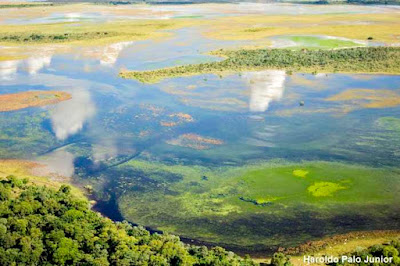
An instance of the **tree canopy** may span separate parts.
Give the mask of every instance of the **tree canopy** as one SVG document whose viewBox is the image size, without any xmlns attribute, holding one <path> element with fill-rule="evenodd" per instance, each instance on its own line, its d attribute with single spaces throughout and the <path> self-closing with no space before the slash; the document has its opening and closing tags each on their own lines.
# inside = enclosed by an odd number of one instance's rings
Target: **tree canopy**
<svg viewBox="0 0 400 266">
<path fill-rule="evenodd" d="M 133 226 L 125 222 L 116 223 L 91 210 L 87 201 L 78 199 L 71 195 L 71 187 L 63 185 L 58 191 L 41 186 L 30 184 L 27 179 L 23 180 L 10 176 L 0 182 L 0 265 L 7 265 L 256 265 L 251 259 L 240 257 L 219 247 L 211 248 L 187 245 L 180 241 L 179 237 L 166 234 L 151 234 L 144 228 Z"/>
</svg>

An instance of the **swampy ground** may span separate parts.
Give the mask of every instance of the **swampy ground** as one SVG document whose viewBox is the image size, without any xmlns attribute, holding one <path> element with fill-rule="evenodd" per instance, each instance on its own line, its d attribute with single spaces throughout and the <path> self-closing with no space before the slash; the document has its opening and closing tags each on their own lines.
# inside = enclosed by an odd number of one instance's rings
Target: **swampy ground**
<svg viewBox="0 0 400 266">
<path fill-rule="evenodd" d="M 53 186 L 67 181 L 85 189 L 97 203 L 93 208 L 117 220 L 125 219 L 135 224 L 179 235 L 188 241 L 223 246 L 233 250 L 261 257 L 281 247 L 288 249 L 308 241 L 349 233 L 400 229 L 399 205 L 400 185 L 400 78 L 397 70 L 380 74 L 380 69 L 393 66 L 379 60 L 367 66 L 374 71 L 351 70 L 340 73 L 294 69 L 289 73 L 281 69 L 262 68 L 216 73 L 212 71 L 164 77 L 149 83 L 121 78 L 118 74 L 130 71 L 161 71 L 182 65 L 187 68 L 201 64 L 222 64 L 224 58 L 217 51 L 257 51 L 268 49 L 287 49 L 283 53 L 341 53 L 342 49 L 398 49 L 400 42 L 400 10 L 395 6 L 362 6 L 241 3 L 237 4 L 163 5 L 135 5 L 121 6 L 73 4 L 0 9 L 0 99 L 12 99 L 12 107 L 0 109 L 0 175 L 18 173 Z M 384 236 L 377 235 L 368 245 Z"/>
</svg>

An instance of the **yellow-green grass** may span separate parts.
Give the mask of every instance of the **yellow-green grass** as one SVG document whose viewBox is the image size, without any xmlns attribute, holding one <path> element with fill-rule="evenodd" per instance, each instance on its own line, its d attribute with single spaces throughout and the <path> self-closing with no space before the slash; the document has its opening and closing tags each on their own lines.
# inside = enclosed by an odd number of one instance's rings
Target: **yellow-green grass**
<svg viewBox="0 0 400 266">
<path fill-rule="evenodd" d="M 0 8 L 20 8 L 37 7 L 50 6 L 54 5 L 53 3 L 45 2 L 17 2 L 11 1 L 13 2 L 0 2 Z"/>
<path fill-rule="evenodd" d="M 18 46 L 20 47 L 18 47 L 13 45 L 11 46 L 4 46 L 0 48 L 0 61 L 6 61 L 21 60 L 26 58 L 29 57 L 29 53 L 27 53 L 27 47 Z"/>
<path fill-rule="evenodd" d="M 400 237 L 400 231 L 396 230 L 381 230 L 379 231 L 376 230 L 372 231 L 362 231 L 336 235 L 334 236 L 314 241 L 310 241 L 301 245 L 285 250 L 279 250 L 285 253 L 291 255 L 291 262 L 294 266 L 317 265 L 325 265 L 323 264 L 310 264 L 304 263 L 304 256 L 310 255 L 315 257 L 320 256 L 340 256 L 344 254 L 351 253 L 358 249 L 366 249 L 371 246 L 379 244 L 385 244 L 397 239 Z M 259 263 L 269 263 L 272 258 L 268 256 L 260 256 L 262 257 L 252 258 Z"/>
<path fill-rule="evenodd" d="M 0 54 L 0 61 L 5 61 L 16 60 L 20 60 L 25 58 L 27 58 L 21 55 L 6 55 Z"/>
<path fill-rule="evenodd" d="M 333 196 L 336 192 L 340 190 L 346 189 L 348 188 L 339 183 L 329 182 L 316 182 L 307 188 L 307 191 L 310 193 L 315 197 L 324 197 Z"/>
<path fill-rule="evenodd" d="M 291 257 L 291 261 L 295 266 L 305 265 L 304 260 L 304 255 L 321 256 L 341 256 L 341 255 L 353 252 L 358 249 L 366 249 L 371 246 L 379 244 L 385 244 L 397 239 L 400 237 L 400 231 L 392 230 L 385 230 L 381 231 L 375 231 L 355 232 L 323 239 L 316 241 L 312 241 L 299 246 L 299 249 L 303 248 L 308 251 L 303 252 L 302 255 L 296 255 Z M 264 259 L 259 259 L 258 262 L 266 261 Z M 320 264 L 309 264 L 312 265 L 322 265 Z"/>
<path fill-rule="evenodd" d="M 278 39 L 278 46 L 279 44 L 279 39 L 292 41 L 294 44 L 288 46 L 292 48 L 302 49 L 306 48 L 311 49 L 336 49 L 340 48 L 361 47 L 366 45 L 364 43 L 356 42 L 351 40 L 334 38 L 327 38 L 320 36 L 305 36 L 302 35 L 298 36 L 285 36 Z"/>
<path fill-rule="evenodd" d="M 78 27 L 72 23 L 39 24 L 21 25 L 3 25 L 0 29 L 0 44 L 7 45 L 14 45 L 35 44 L 39 45 L 46 44 L 65 44 L 63 43 L 82 45 L 99 45 L 134 40 L 155 39 L 172 35 L 164 31 L 191 25 L 188 20 L 137 20 L 135 21 L 118 21 L 101 23 L 87 22 L 81 22 Z"/>
<path fill-rule="evenodd" d="M 363 14 L 334 14 L 312 15 L 301 15 L 255 16 L 247 16 L 222 18 L 214 22 L 214 27 L 206 33 L 207 37 L 226 40 L 258 40 L 273 36 L 282 35 L 324 35 L 349 38 L 350 39 L 366 40 L 370 37 L 379 42 L 392 43 L 399 43 L 400 27 L 400 14 L 395 11 L 391 13 Z"/>
<path fill-rule="evenodd" d="M 0 160 L 0 178 L 5 178 L 8 176 L 12 175 L 22 179 L 26 178 L 34 184 L 44 186 L 51 188 L 58 189 L 62 185 L 70 185 L 72 193 L 77 197 L 82 199 L 86 199 L 86 197 L 82 191 L 76 187 L 72 186 L 69 178 L 61 176 L 52 177 L 48 176 L 44 165 L 35 162 L 22 160 Z"/>
<path fill-rule="evenodd" d="M 298 177 L 305 178 L 309 172 L 307 170 L 301 169 L 297 169 L 293 170 L 293 175 Z"/>
</svg>

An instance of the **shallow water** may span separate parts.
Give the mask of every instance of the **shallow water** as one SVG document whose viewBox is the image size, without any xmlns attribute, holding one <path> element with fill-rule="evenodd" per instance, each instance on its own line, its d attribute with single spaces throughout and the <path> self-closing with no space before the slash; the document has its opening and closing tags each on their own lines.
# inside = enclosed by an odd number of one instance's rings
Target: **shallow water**
<svg viewBox="0 0 400 266">
<path fill-rule="evenodd" d="M 96 197 L 102 200 L 97 209 L 107 214 L 118 213 L 112 217 L 121 218 L 114 203 L 116 196 L 122 196 L 130 190 L 119 187 L 121 178 L 150 180 L 146 173 L 127 171 L 117 167 L 135 158 L 175 165 L 202 166 L 212 168 L 223 166 L 244 166 L 251 163 L 278 159 L 291 162 L 314 161 L 330 161 L 384 168 L 393 167 L 397 168 L 400 162 L 400 114 L 400 104 L 392 103 L 392 99 L 400 99 L 400 76 L 349 74 L 319 74 L 315 75 L 298 73 L 292 75 L 276 70 L 242 73 L 220 76 L 210 74 L 191 77 L 168 79 L 156 84 L 147 85 L 117 77 L 120 69 L 145 70 L 221 59 L 203 53 L 223 47 L 231 47 L 247 43 L 230 41 L 213 41 L 203 38 L 199 28 L 186 28 L 174 32 L 174 37 L 165 40 L 126 42 L 96 48 L 80 47 L 69 52 L 59 53 L 51 49 L 31 55 L 28 59 L 0 62 L 0 93 L 5 94 L 33 90 L 63 90 L 72 94 L 72 99 L 52 106 L 0 113 L 0 158 L 19 158 L 39 161 L 47 165 L 50 172 L 73 177 L 77 184 L 95 183 L 99 185 Z M 165 174 L 160 176 L 169 182 L 179 182 L 179 176 Z M 388 126 L 386 121 L 398 123 L 395 127 Z M 111 203 L 107 204 L 107 194 L 111 194 Z M 344 92 L 347 98 L 337 96 Z"/>
<path fill-rule="evenodd" d="M 227 4 L 211 4 L 189 5 L 131 5 L 113 6 L 113 7 L 97 5 L 89 7 L 81 6 L 74 7 L 64 6 L 53 11 L 44 7 L 40 8 L 46 13 L 37 12 L 28 16 L 19 9 L 9 10 L 0 10 L 0 24 L 39 24 L 69 22 L 82 22 L 86 21 L 101 22 L 115 20 L 138 19 L 157 19 L 186 18 L 211 19 L 216 17 L 229 16 L 254 15 L 283 15 L 306 14 L 326 14 L 330 13 L 335 14 L 364 13 L 379 13 L 391 11 L 400 9 L 396 6 L 363 6 L 333 5 L 328 7 L 323 5 L 310 5 L 275 3 L 245 3 Z M 89 8 L 94 11 L 87 11 Z"/>
<path fill-rule="evenodd" d="M 329 74 L 325 75 L 295 74 L 289 77 L 282 71 L 249 72 L 221 77 L 210 75 L 170 79 L 154 85 L 144 85 L 132 80 L 124 80 L 117 77 L 117 66 L 126 59 L 118 60 L 115 67 L 93 60 L 71 59 L 70 55 L 52 55 L 50 62 L 47 58 L 33 67 L 17 67 L 17 73 L 7 75 L 7 79 L 2 80 L 1 93 L 10 93 L 29 90 L 64 90 L 71 93 L 73 99 L 50 107 L 28 109 L 0 114 L 3 129 L 23 126 L 21 119 L 27 120 L 27 115 L 35 118 L 44 111 L 47 115 L 39 119 L 41 124 L 37 129 L 50 144 L 43 147 L 34 145 L 31 141 L 16 140 L 19 145 L 10 145 L 6 140 L 16 138 L 13 130 L 2 136 L 1 150 L 5 158 L 14 153 L 18 157 L 29 158 L 78 139 L 84 139 L 89 146 L 100 145 L 107 139 L 106 149 L 112 148 L 113 157 L 118 157 L 119 145 L 132 147 L 144 145 L 146 150 L 155 150 L 162 159 L 165 148 L 180 158 L 181 149 L 165 144 L 165 140 L 184 133 L 193 133 L 223 140 L 225 144 L 210 151 L 197 152 L 184 151 L 185 156 L 204 157 L 211 162 L 216 158 L 217 164 L 223 161 L 241 162 L 245 159 L 269 158 L 314 159 L 326 159 L 333 158 L 370 164 L 396 165 L 400 157 L 390 153 L 386 145 L 398 139 L 375 140 L 374 145 L 357 145 L 363 137 L 378 138 L 381 131 L 374 126 L 379 117 L 398 117 L 400 108 L 395 106 L 384 108 L 364 108 L 354 101 L 325 101 L 329 97 L 350 89 L 390 90 L 397 93 L 400 77 L 394 76 Z M 192 115 L 194 122 L 186 122 L 174 127 L 162 127 L 159 122 L 172 120 L 169 115 L 180 112 Z M 146 130 L 155 134 L 151 147 L 147 145 L 148 140 L 141 141 L 136 136 Z M 146 62 L 140 61 L 138 68 L 155 66 L 152 59 Z M 382 158 L 378 158 L 371 151 L 382 153 Z M 88 157 L 97 157 L 93 152 L 88 151 Z M 376 151 L 376 145 L 382 145 L 382 149 Z M 299 101 L 304 101 L 305 105 L 300 108 Z M 33 138 L 35 133 L 26 133 Z M 358 156 L 353 156 L 353 152 L 359 152 Z"/>
</svg>

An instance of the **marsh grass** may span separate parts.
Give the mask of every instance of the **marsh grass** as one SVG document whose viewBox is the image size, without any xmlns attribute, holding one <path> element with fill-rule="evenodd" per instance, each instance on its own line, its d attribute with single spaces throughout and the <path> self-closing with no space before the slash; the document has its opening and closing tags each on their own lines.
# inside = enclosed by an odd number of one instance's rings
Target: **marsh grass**
<svg viewBox="0 0 400 266">
<path fill-rule="evenodd" d="M 398 13 L 394 12 L 388 13 L 364 14 L 322 14 L 288 15 L 252 16 L 244 16 L 229 18 L 222 18 L 214 22 L 212 30 L 208 31 L 206 34 L 208 38 L 227 40 L 261 40 L 272 36 L 291 35 L 319 35 L 334 36 L 360 40 L 366 40 L 372 36 L 375 41 L 390 43 L 398 43 L 399 40 L 394 33 L 400 29 L 400 22 L 398 18 Z"/>
<path fill-rule="evenodd" d="M 0 30 L 0 44 L 14 45 L 29 44 L 44 44 L 63 43 L 83 45 L 97 45 L 133 40 L 141 40 L 153 38 L 155 39 L 163 37 L 170 36 L 170 33 L 164 31 L 183 27 L 190 24 L 187 20 L 162 21 L 160 20 L 140 20 L 136 21 L 120 21 L 100 23 L 82 22 L 77 26 L 73 23 L 36 24 L 22 25 L 3 25 Z"/>
<path fill-rule="evenodd" d="M 8 2 L 10 3 L 5 2 L 1 2 L 0 5 L 0 9 L 3 8 L 22 8 L 39 7 L 45 7 L 52 6 L 55 4 L 53 3 L 36 3 L 32 2 L 28 3 L 18 3 Z"/>
</svg>

